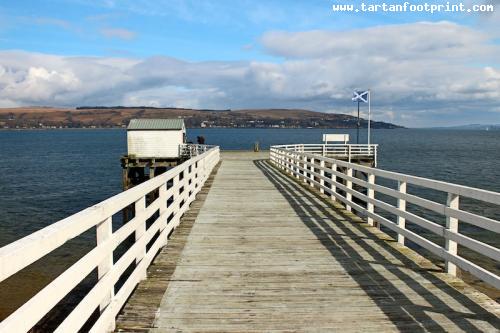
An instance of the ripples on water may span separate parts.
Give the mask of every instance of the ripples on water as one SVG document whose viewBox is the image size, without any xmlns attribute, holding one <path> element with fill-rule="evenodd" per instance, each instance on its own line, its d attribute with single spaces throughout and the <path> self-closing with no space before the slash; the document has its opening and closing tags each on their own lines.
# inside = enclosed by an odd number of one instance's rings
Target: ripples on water
<svg viewBox="0 0 500 333">
<path fill-rule="evenodd" d="M 46 130 L 0 131 L 0 246 L 5 245 L 121 191 L 121 169 L 119 159 L 126 151 L 126 131 L 121 129 L 91 130 L 75 130 Z M 416 130 L 373 130 L 372 143 L 379 143 L 379 168 L 496 191 L 500 191 L 500 131 Z M 198 135 L 205 135 L 206 143 L 220 145 L 223 150 L 252 149 L 254 142 L 258 141 L 262 149 L 267 149 L 270 144 L 303 143 L 320 143 L 323 133 L 350 133 L 352 144 L 356 136 L 355 130 L 298 129 L 188 129 L 188 139 L 195 142 Z M 0 306 L 0 318 L 23 302 L 22 295 L 31 295 L 93 246 L 94 238 L 89 234 L 74 240 L 40 263 L 36 263 L 29 271 L 20 275 L 31 282 L 28 288 L 20 286 L 11 279 L 5 282 L 0 295 L 0 299 L 18 299 Z M 500 220 L 498 207 L 464 201 L 462 207 Z M 498 240 L 489 238 L 479 229 L 461 225 L 466 231 L 498 246 Z M 439 194 L 413 189 L 417 193 L 438 200 Z M 442 218 L 426 211 L 429 218 L 443 224 Z M 361 131 L 361 143 L 366 143 L 366 132 Z"/>
</svg>

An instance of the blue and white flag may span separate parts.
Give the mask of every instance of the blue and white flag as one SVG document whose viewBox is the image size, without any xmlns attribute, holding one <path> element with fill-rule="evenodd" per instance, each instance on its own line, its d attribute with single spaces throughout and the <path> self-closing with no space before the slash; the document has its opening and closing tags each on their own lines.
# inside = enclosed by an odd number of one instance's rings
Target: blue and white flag
<svg viewBox="0 0 500 333">
<path fill-rule="evenodd" d="M 352 102 L 353 101 L 357 101 L 361 102 L 368 103 L 369 93 L 368 89 L 367 91 L 355 91 L 353 94 Z"/>
</svg>

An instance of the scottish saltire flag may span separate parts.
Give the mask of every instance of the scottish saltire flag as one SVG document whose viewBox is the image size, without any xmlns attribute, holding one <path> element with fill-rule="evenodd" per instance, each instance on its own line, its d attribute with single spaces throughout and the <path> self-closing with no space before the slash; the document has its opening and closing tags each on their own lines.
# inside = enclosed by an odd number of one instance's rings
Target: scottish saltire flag
<svg viewBox="0 0 500 333">
<path fill-rule="evenodd" d="M 368 89 L 367 91 L 355 91 L 353 94 L 352 102 L 353 101 L 357 101 L 361 102 L 368 103 L 369 93 Z"/>
</svg>

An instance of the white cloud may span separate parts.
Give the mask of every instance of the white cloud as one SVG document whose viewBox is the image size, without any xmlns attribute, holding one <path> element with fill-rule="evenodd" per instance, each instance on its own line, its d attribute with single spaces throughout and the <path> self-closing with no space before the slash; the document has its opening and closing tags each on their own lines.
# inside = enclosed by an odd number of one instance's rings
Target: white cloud
<svg viewBox="0 0 500 333">
<path fill-rule="evenodd" d="M 10 80 L 4 87 L 4 94 L 8 95 L 11 100 L 29 99 L 35 102 L 43 102 L 50 99 L 56 98 L 56 96 L 79 88 L 80 82 L 76 76 L 71 71 L 62 71 L 58 72 L 54 70 L 50 71 L 43 67 L 30 67 L 25 74 L 22 81 L 18 82 Z M 5 69 L 2 77 L 5 76 Z"/>
<path fill-rule="evenodd" d="M 353 105 L 350 99 L 353 88 L 369 88 L 373 91 L 373 107 L 375 119 L 399 122 L 410 126 L 435 124 L 435 118 L 441 115 L 443 123 L 466 113 L 474 112 L 483 119 L 494 116 L 493 122 L 500 122 L 500 94 L 500 70 L 497 66 L 500 49 L 485 33 L 452 23 L 443 22 L 388 26 L 342 32 L 317 31 L 292 33 L 272 32 L 263 36 L 262 43 L 268 51 L 285 58 L 281 63 L 261 62 L 189 62 L 163 56 L 141 59 L 82 57 L 67 57 L 16 51 L 0 51 L 0 105 L 56 105 L 65 106 L 88 105 L 143 105 L 212 108 L 271 107 L 298 107 L 326 111 L 352 112 Z"/>
<path fill-rule="evenodd" d="M 320 30 L 301 32 L 290 32 L 276 31 L 266 33 L 262 38 L 262 42 L 265 48 L 273 54 L 287 58 L 314 58 L 335 57 L 363 59 L 368 58 L 390 59 L 395 60 L 420 59 L 424 58 L 431 59 L 444 56 L 449 60 L 460 59 L 473 56 L 482 58 L 486 54 L 493 56 L 495 49 L 488 45 L 488 36 L 483 32 L 446 21 L 437 23 L 423 22 L 411 24 L 379 26 L 348 31 L 330 31 Z"/>
</svg>

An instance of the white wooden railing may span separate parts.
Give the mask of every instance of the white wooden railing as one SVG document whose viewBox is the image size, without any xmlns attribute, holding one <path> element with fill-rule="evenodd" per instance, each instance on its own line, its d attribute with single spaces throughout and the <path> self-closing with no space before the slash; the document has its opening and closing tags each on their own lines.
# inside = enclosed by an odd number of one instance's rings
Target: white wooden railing
<svg viewBox="0 0 500 333">
<path fill-rule="evenodd" d="M 279 148 L 291 151 L 294 151 L 312 154 L 318 154 L 327 157 L 337 158 L 349 161 L 350 163 L 353 159 L 360 158 L 369 158 L 373 160 L 376 166 L 377 158 L 377 152 L 378 144 L 304 144 L 294 144 L 292 145 L 282 145 L 272 146 L 275 148 Z"/>
<path fill-rule="evenodd" d="M 491 259 L 498 265 L 500 258 L 500 249 L 460 233 L 458 227 L 459 221 L 485 229 L 495 239 L 500 231 L 500 222 L 496 220 L 460 209 L 459 202 L 460 198 L 468 198 L 495 205 L 500 205 L 500 193 L 484 190 L 368 167 L 298 150 L 283 148 L 291 146 L 272 146 L 270 150 L 270 159 L 274 165 L 322 192 L 330 195 L 332 199 L 342 202 L 349 211 L 353 209 L 360 215 L 365 217 L 370 225 L 380 224 L 397 233 L 398 242 L 404 245 L 406 238 L 441 258 L 445 261 L 447 272 L 455 276 L 457 266 L 489 284 L 500 289 L 500 276 L 457 254 L 457 245 L 465 247 Z M 407 185 L 412 185 L 445 193 L 448 198 L 445 204 L 407 193 Z M 441 215 L 447 224 L 441 225 L 406 209 L 407 203 L 432 211 Z M 406 228 L 406 222 L 415 224 L 443 238 L 445 246 L 443 247 Z M 377 184 L 375 177 L 398 182 L 397 189 Z M 396 199 L 398 204 L 394 205 L 377 198 L 375 194 L 382 194 Z M 375 208 L 397 216 L 394 222 L 375 211 Z M 353 184 L 358 187 L 353 189 Z M 332 176 L 327 177 L 325 173 Z"/>
<path fill-rule="evenodd" d="M 8 317 L 0 323 L 0 332 L 15 333 L 28 331 L 89 274 L 97 267 L 98 281 L 55 331 L 58 332 L 77 332 L 86 322 L 96 309 L 100 308 L 100 316 L 92 327 L 90 332 L 106 332 L 114 329 L 116 316 L 138 283 L 146 277 L 146 271 L 159 249 L 167 243 L 169 233 L 178 225 L 181 217 L 202 187 L 214 167 L 220 159 L 219 148 L 214 146 L 207 151 L 156 177 L 25 237 L 0 249 L 0 281 L 4 280 L 88 230 L 96 227 L 96 246 Z M 135 216 L 120 228 L 113 232 L 112 227 L 112 216 L 130 205 L 135 206 Z M 136 242 L 113 264 L 113 250 L 133 233 Z M 114 286 L 125 271 L 135 261 L 136 267 L 115 295 Z M 147 228 L 146 221 L 158 212 L 160 216 Z M 156 192 L 158 197 L 147 205 L 147 197 Z M 159 234 L 153 244 L 148 244 Z"/>
<path fill-rule="evenodd" d="M 198 144 L 183 144 L 179 145 L 179 152 L 180 156 L 184 157 L 189 158 L 203 154 L 205 152 L 210 149 L 214 147 L 214 146 Z"/>
</svg>

